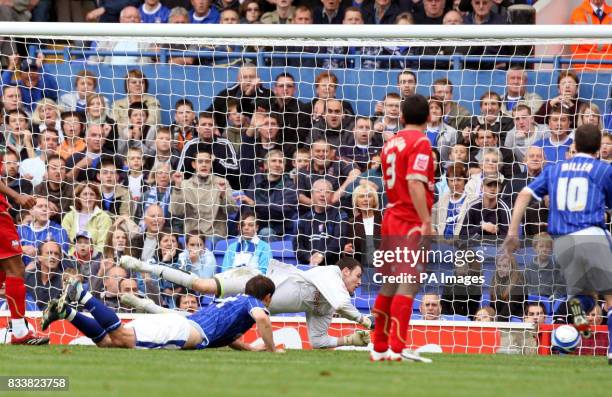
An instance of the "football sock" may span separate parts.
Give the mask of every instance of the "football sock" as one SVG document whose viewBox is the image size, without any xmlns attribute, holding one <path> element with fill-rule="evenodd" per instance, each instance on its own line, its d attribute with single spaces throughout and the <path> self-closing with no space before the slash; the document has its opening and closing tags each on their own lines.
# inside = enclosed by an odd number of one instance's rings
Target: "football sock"
<svg viewBox="0 0 612 397">
<path fill-rule="evenodd" d="M 25 312 L 25 303 L 26 289 L 23 278 L 10 276 L 6 276 L 5 294 L 10 313 L 12 329 L 12 334 L 19 338 L 25 336 L 28 331 L 27 325 L 24 318 Z"/>
<path fill-rule="evenodd" d="M 102 302 L 92 296 L 89 292 L 85 292 L 82 299 L 80 301 L 84 306 L 92 315 L 100 326 L 108 332 L 110 332 L 120 327 L 121 321 L 113 310 L 104 305 Z"/>
<path fill-rule="evenodd" d="M 588 295 L 576 295 L 573 297 L 579 300 L 582 307 L 586 314 L 587 314 L 592 310 L 596 303 L 594 298 L 592 296 Z"/>
<path fill-rule="evenodd" d="M 387 351 L 388 347 L 388 339 L 390 323 L 390 313 L 391 303 L 393 299 L 393 296 L 387 296 L 378 294 L 373 307 L 372 312 L 376 319 L 374 326 L 374 350 L 381 353 Z"/>
<path fill-rule="evenodd" d="M 167 281 L 169 281 L 187 288 L 192 288 L 193 283 L 198 277 L 197 275 L 178 269 L 172 268 L 168 266 L 160 265 L 148 265 L 151 269 L 150 273 Z"/>
<path fill-rule="evenodd" d="M 66 311 L 67 316 L 66 320 L 70 321 L 74 326 L 86 336 L 91 339 L 96 343 L 103 339 L 107 332 L 96 320 L 89 317 L 81 313 L 77 312 L 78 311 L 67 306 Z"/>
<path fill-rule="evenodd" d="M 406 347 L 407 341 L 407 333 L 412 310 L 413 298 L 405 295 L 394 295 L 391 307 L 391 326 L 389 340 L 389 345 L 394 352 L 399 353 Z"/>
</svg>

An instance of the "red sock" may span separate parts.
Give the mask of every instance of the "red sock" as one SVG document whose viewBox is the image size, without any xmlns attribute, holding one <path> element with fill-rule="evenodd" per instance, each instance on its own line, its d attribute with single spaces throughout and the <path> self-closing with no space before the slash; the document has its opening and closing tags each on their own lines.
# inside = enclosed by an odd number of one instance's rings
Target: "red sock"
<svg viewBox="0 0 612 397">
<path fill-rule="evenodd" d="M 4 271 L 0 270 L 0 288 L 2 288 L 6 278 L 6 273 Z"/>
<path fill-rule="evenodd" d="M 397 353 L 401 352 L 407 345 L 407 334 L 410 318 L 412 313 L 413 297 L 402 295 L 395 295 L 391 307 L 391 320 L 390 318 L 391 326 L 389 340 L 389 344 L 392 350 Z"/>
<path fill-rule="evenodd" d="M 11 316 L 11 319 L 22 319 L 25 315 L 25 303 L 26 289 L 23 278 L 10 276 L 6 276 L 6 284 L 5 293 Z"/>
<path fill-rule="evenodd" d="M 374 350 L 377 352 L 385 352 L 388 348 L 388 338 L 390 323 L 389 319 L 390 317 L 391 304 L 394 296 L 386 296 L 378 294 L 373 307 L 372 312 L 373 316 L 376 317 L 374 331 Z"/>
</svg>

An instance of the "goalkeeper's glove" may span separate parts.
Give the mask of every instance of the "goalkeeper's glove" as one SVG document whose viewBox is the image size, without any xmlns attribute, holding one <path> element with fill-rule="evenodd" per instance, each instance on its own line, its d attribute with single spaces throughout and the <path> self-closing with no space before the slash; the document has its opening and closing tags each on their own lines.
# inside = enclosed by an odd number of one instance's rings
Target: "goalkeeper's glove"
<svg viewBox="0 0 612 397">
<path fill-rule="evenodd" d="M 352 334 L 343 336 L 342 339 L 342 345 L 349 346 L 367 346 L 370 342 L 370 335 L 369 331 L 362 330 L 358 330 Z"/>
<path fill-rule="evenodd" d="M 373 330 L 374 328 L 374 324 L 375 318 L 371 315 L 362 315 L 358 323 L 367 329 Z"/>
</svg>

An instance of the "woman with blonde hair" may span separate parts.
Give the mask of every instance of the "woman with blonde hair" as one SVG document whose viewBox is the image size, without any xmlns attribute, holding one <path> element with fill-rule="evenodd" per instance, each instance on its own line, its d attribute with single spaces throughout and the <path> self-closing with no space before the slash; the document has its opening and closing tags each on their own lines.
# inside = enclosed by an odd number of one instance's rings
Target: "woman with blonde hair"
<svg viewBox="0 0 612 397">
<path fill-rule="evenodd" d="M 61 123 L 59 107 L 56 102 L 48 98 L 43 98 L 36 103 L 34 112 L 32 114 L 31 120 L 36 129 L 33 133 L 40 133 L 44 131 L 48 128 L 58 131 L 61 134 Z M 63 139 L 62 135 L 60 135 L 60 143 Z"/>
<path fill-rule="evenodd" d="M 496 257 L 496 270 L 494 275 L 490 292 L 490 301 L 497 314 L 497 321 L 503 321 L 508 322 L 512 316 L 523 318 L 523 306 L 527 295 L 524 276 L 523 272 L 518 269 L 517 261 L 514 255 L 503 254 Z"/>
<path fill-rule="evenodd" d="M 118 142 L 117 143 L 118 135 L 117 123 L 110 117 L 106 99 L 102 94 L 95 93 L 87 96 L 85 113 L 87 125 L 98 124 L 103 126 L 104 139 L 104 148 L 110 152 L 117 152 Z"/>
<path fill-rule="evenodd" d="M 85 231 L 89 233 L 93 244 L 97 252 L 103 252 L 108 232 L 112 225 L 112 219 L 110 215 L 101 209 L 101 204 L 102 196 L 99 187 L 95 184 L 89 182 L 84 184 L 78 184 L 74 192 L 75 202 L 71 209 L 64 217 L 62 221 L 62 227 L 66 230 L 71 241 L 75 239 L 77 233 Z"/>
<path fill-rule="evenodd" d="M 373 252 L 378 248 L 380 241 L 382 218 L 382 212 L 380 208 L 378 193 L 374 184 L 363 180 L 363 182 L 354 189 L 352 196 L 353 212 L 353 216 L 350 221 L 348 241 L 344 248 L 344 252 L 355 257 L 364 267 L 372 267 Z"/>
</svg>

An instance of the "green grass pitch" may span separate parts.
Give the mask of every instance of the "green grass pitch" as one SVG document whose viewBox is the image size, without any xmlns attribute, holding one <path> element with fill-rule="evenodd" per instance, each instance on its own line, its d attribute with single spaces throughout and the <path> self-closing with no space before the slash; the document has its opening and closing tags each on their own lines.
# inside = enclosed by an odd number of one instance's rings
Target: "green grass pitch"
<svg viewBox="0 0 612 397">
<path fill-rule="evenodd" d="M 290 351 L 284 354 L 237 352 L 228 349 L 193 351 L 169 351 L 98 349 L 93 347 L 69 346 L 31 347 L 0 346 L 0 375 L 13 375 L 68 376 L 70 380 L 70 392 L 29 392 L 35 396 L 89 396 L 163 397 L 260 396 L 270 397 L 281 396 L 331 396 L 335 397 L 358 396 L 385 397 L 390 396 L 511 397 L 612 396 L 612 368 L 603 357 L 534 357 L 499 355 L 460 355 L 440 354 L 428 356 L 434 360 L 434 364 L 396 363 L 370 363 L 366 352 L 326 351 Z M 27 394 L 0 391 L 0 395 L 9 396 Z"/>
</svg>

